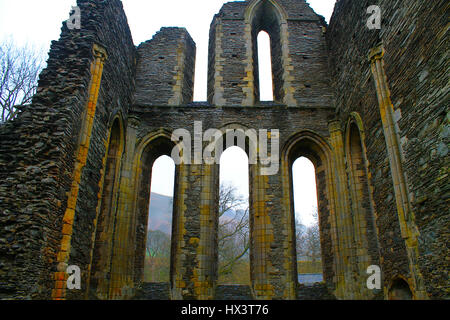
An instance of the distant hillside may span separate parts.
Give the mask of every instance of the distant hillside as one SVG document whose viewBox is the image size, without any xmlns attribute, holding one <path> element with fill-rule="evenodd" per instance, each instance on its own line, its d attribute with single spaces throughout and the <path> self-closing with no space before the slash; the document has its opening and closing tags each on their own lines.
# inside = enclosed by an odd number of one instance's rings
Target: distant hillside
<svg viewBox="0 0 450 320">
<path fill-rule="evenodd" d="M 171 229 L 172 222 L 173 202 L 173 198 L 168 196 L 163 195 L 156 193 L 151 193 L 148 230 L 154 231 L 159 230 L 169 235 L 171 234 L 172 228 Z M 229 210 L 221 217 L 225 221 L 230 220 L 236 217 L 236 212 L 233 210 Z M 239 215 L 243 213 L 242 210 L 238 210 Z"/>
<path fill-rule="evenodd" d="M 150 205 L 149 214 L 149 219 L 148 230 L 159 230 L 165 233 L 170 235 L 172 230 L 171 228 L 172 220 L 173 202 L 173 198 L 168 196 L 161 195 L 156 193 L 151 193 Z"/>
<path fill-rule="evenodd" d="M 236 210 L 231 209 L 227 211 L 221 216 L 221 221 L 225 221 L 234 220 L 238 218 L 236 217 L 240 217 L 245 213 L 244 210 L 240 209 Z"/>
</svg>

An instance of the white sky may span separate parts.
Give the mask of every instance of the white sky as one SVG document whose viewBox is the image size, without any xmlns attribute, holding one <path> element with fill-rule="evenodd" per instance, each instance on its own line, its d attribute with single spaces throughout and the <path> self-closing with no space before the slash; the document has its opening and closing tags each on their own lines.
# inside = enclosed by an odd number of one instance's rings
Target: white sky
<svg viewBox="0 0 450 320">
<path fill-rule="evenodd" d="M 293 172 L 294 203 L 297 216 L 304 225 L 311 225 L 314 221 L 312 214 L 317 205 L 317 197 L 315 171 L 314 165 L 307 158 L 299 158 L 294 163 L 292 168 Z M 243 196 L 248 198 L 249 194 L 249 185 L 248 158 L 244 151 L 238 147 L 232 147 L 223 152 L 220 162 L 220 182 L 235 185 Z"/>
<path fill-rule="evenodd" d="M 315 174 L 315 169 L 312 163 L 306 158 L 299 158 L 294 163 L 292 168 L 294 180 L 293 183 L 295 202 L 295 212 L 298 213 L 297 218 L 299 218 L 303 224 L 308 225 L 313 223 L 312 213 L 317 206 L 317 198 Z M 238 147 L 229 147 L 222 155 L 220 162 L 220 183 L 230 184 L 234 185 L 245 198 L 249 198 L 249 183 L 248 158 L 244 151 Z M 169 196 L 173 196 L 175 166 L 173 161 L 168 156 L 162 156 L 155 161 L 152 172 L 152 191 L 161 194 Z"/>
<path fill-rule="evenodd" d="M 151 192 L 173 197 L 174 184 L 175 170 L 175 163 L 170 157 L 166 156 L 162 156 L 157 159 L 153 165 L 152 170 Z"/>
<path fill-rule="evenodd" d="M 218 13 L 223 4 L 231 1 L 217 0 L 166 0 L 160 1 L 122 0 L 135 45 L 137 45 L 152 38 L 155 33 L 163 26 L 172 26 L 185 27 L 196 43 L 197 47 L 195 90 L 194 101 L 206 101 L 208 44 L 209 28 L 214 14 Z M 62 21 L 67 20 L 71 6 L 76 5 L 76 0 L 0 0 L 0 40 L 11 35 L 18 43 L 33 43 L 38 47 L 42 47 L 46 53 L 50 46 L 50 42 L 59 38 Z M 334 7 L 335 0 L 309 0 L 311 7 L 319 14 L 325 17 L 328 22 Z"/>
<path fill-rule="evenodd" d="M 218 13 L 223 4 L 230 1 L 218 0 L 166 0 L 160 1 L 122 0 L 135 45 L 148 40 L 162 27 L 176 26 L 186 28 L 196 43 L 197 47 L 196 70 L 194 101 L 206 101 L 208 44 L 209 28 L 214 15 Z M 50 42 L 59 38 L 62 21 L 68 19 L 71 6 L 76 5 L 76 0 L 0 0 L 0 40 L 10 37 L 20 44 L 29 43 L 47 52 L 50 46 Z M 230 169 L 224 171 L 231 172 L 228 177 L 234 176 L 241 191 L 245 193 L 245 175 L 242 170 L 247 167 L 246 158 L 240 157 L 238 151 L 230 152 Z M 329 21 L 334 8 L 335 0 L 308 0 L 308 2 L 315 11 Z M 296 203 L 304 203 L 303 207 L 295 210 L 307 211 L 311 209 L 312 203 L 317 203 L 310 191 L 310 187 L 300 192 L 296 192 Z M 163 194 L 171 195 L 173 186 L 163 185 L 160 189 L 153 185 L 153 191 Z M 305 181 L 307 174 L 306 172 L 295 174 L 294 181 Z M 171 170 L 172 164 L 166 159 L 161 171 Z M 306 200 L 297 200 L 297 194 L 304 193 L 305 199 L 313 199 L 308 204 Z M 261 96 L 261 100 L 271 100 L 270 94 Z M 244 163 L 244 166 L 237 166 L 238 162 Z M 271 84 L 261 84 L 263 93 L 263 86 Z"/>
</svg>

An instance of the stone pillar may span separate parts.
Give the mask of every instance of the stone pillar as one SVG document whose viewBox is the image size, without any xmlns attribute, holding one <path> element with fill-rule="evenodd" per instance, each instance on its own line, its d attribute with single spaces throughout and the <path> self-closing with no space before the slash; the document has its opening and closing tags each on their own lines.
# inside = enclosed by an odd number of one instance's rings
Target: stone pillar
<svg viewBox="0 0 450 320">
<path fill-rule="evenodd" d="M 294 80 L 294 76 L 292 75 L 294 68 L 290 55 L 289 48 L 289 33 L 288 24 L 285 22 L 280 24 L 280 36 L 282 56 L 281 59 L 283 74 L 282 78 L 283 80 L 283 103 L 288 106 L 293 107 L 299 105 L 294 97 L 295 90 L 296 90 L 292 83 Z"/>
<path fill-rule="evenodd" d="M 259 164 L 250 166 L 250 178 L 252 187 L 250 191 L 250 227 L 251 233 L 250 238 L 251 244 L 250 248 L 251 258 L 251 280 L 253 294 L 256 300 L 271 300 L 274 295 L 274 287 L 270 282 L 269 275 L 273 268 L 272 262 L 270 258 L 270 246 L 274 241 L 274 232 L 272 224 L 266 204 L 267 199 L 268 181 L 269 177 L 260 174 L 261 168 Z"/>
<path fill-rule="evenodd" d="M 123 138 L 123 126 L 120 118 L 116 118 L 113 123 L 109 131 L 108 138 L 105 143 L 105 149 L 106 151 L 103 162 L 102 177 L 99 186 L 98 198 L 96 214 L 96 218 L 94 222 L 94 232 L 92 232 L 92 244 L 90 252 L 90 263 L 88 267 L 88 277 L 86 287 L 85 297 L 88 301 L 93 294 L 100 299 L 107 299 L 109 294 L 110 272 L 113 239 L 116 222 L 117 203 L 120 178 L 121 163 L 123 152 L 124 143 Z M 121 124 L 116 126 L 116 120 Z M 94 286 L 96 293 L 93 292 Z"/>
<path fill-rule="evenodd" d="M 135 199 L 136 189 L 135 180 L 138 173 L 135 161 L 135 152 L 137 137 L 137 129 L 139 126 L 139 120 L 131 116 L 128 120 L 128 125 L 126 133 L 126 147 L 124 160 L 121 173 L 116 223 L 113 242 L 111 270 L 111 275 L 109 287 L 109 299 L 126 299 L 133 296 L 135 287 L 133 274 L 134 270 L 135 239 Z"/>
<path fill-rule="evenodd" d="M 290 204 L 289 181 L 289 168 L 284 161 L 279 172 L 272 175 L 264 175 L 260 172 L 262 167 L 260 163 L 250 166 L 250 178 L 252 187 L 250 191 L 250 233 L 251 274 L 252 290 L 255 300 L 268 300 L 275 299 L 296 300 L 296 289 L 297 277 L 296 258 L 294 253 L 295 239 L 293 224 L 293 218 Z"/>
<path fill-rule="evenodd" d="M 186 196 L 185 193 L 188 188 L 188 178 L 189 174 L 188 165 L 182 163 L 178 167 L 178 185 L 174 187 L 176 188 L 175 194 L 178 195 L 174 200 L 178 213 L 176 221 L 172 221 L 175 224 L 173 237 L 175 237 L 175 246 L 172 253 L 172 261 L 171 261 L 173 270 L 170 275 L 171 279 L 171 290 L 170 294 L 172 300 L 182 300 L 186 290 L 187 284 L 185 280 L 184 275 L 186 269 L 185 265 L 186 261 L 186 255 L 184 251 L 186 243 L 185 244 L 184 236 L 186 233 L 186 217 L 185 219 L 186 207 L 185 200 Z"/>
<path fill-rule="evenodd" d="M 297 300 L 297 291 L 298 275 L 297 264 L 298 264 L 296 252 L 296 233 L 295 222 L 295 216 L 294 199 L 291 199 L 291 191 L 293 195 L 293 190 L 291 190 L 291 186 L 293 186 L 293 181 L 291 181 L 291 175 L 292 165 L 289 164 L 289 159 L 283 156 L 281 160 L 280 173 L 279 177 L 278 177 L 282 187 L 282 196 L 277 201 L 282 209 L 281 212 L 285 228 L 286 236 L 284 240 L 284 257 L 285 261 L 284 261 L 286 273 L 285 277 L 285 288 L 284 299 L 289 300 Z"/>
<path fill-rule="evenodd" d="M 244 97 L 242 100 L 242 106 L 251 106 L 255 105 L 255 81 L 260 81 L 257 79 L 255 79 L 254 66 L 254 55 L 253 50 L 254 46 L 253 41 L 254 41 L 252 33 L 252 27 L 248 22 L 245 26 L 245 45 L 246 49 L 245 66 L 245 75 L 243 79 L 245 85 L 243 85 L 242 90 Z"/>
<path fill-rule="evenodd" d="M 181 164 L 179 168 L 177 210 L 175 242 L 176 246 L 173 264 L 171 298 L 178 300 L 185 299 L 208 300 L 213 299 L 218 276 L 217 263 L 217 240 L 216 235 L 218 231 L 218 176 L 219 172 L 217 164 L 207 165 L 193 164 L 189 165 Z"/>
<path fill-rule="evenodd" d="M 74 169 L 72 183 L 68 199 L 67 206 L 63 219 L 62 237 L 59 251 L 57 257 L 57 271 L 54 275 L 55 286 L 52 292 L 52 298 L 56 300 L 62 300 L 66 298 L 67 275 L 66 270 L 68 266 L 70 257 L 73 228 L 81 178 L 83 170 L 86 164 L 89 150 L 92 131 L 102 76 L 104 63 L 107 58 L 106 50 L 94 43 L 93 50 L 94 60 L 91 65 L 91 80 L 88 100 L 79 138 L 79 142 Z"/>
<path fill-rule="evenodd" d="M 219 172 L 219 166 L 215 164 L 209 165 L 202 165 L 202 191 L 200 199 L 200 241 L 198 250 L 199 258 L 199 267 L 196 279 L 197 283 L 196 290 L 196 294 L 200 300 L 206 300 L 213 299 L 218 278 L 218 244 L 216 235 L 218 232 L 218 214 L 219 192 L 218 188 Z"/>
<path fill-rule="evenodd" d="M 353 224 L 355 251 L 357 263 L 357 273 L 356 292 L 358 299 L 371 299 L 379 292 L 368 289 L 366 281 L 368 276 L 367 269 L 370 265 L 380 265 L 379 257 L 378 238 L 378 233 L 374 225 L 376 212 L 372 194 L 373 190 L 369 168 L 369 164 L 366 156 L 365 135 L 363 128 L 363 123 L 358 113 L 353 112 L 347 126 L 346 147 L 346 151 L 347 171 L 349 179 L 349 185 Z"/>
<path fill-rule="evenodd" d="M 329 123 L 330 141 L 332 146 L 334 163 L 334 180 L 335 190 L 334 194 L 336 205 L 336 220 L 339 248 L 337 267 L 336 276 L 336 294 L 339 298 L 348 299 L 354 299 L 354 279 L 355 272 L 354 268 L 356 264 L 353 235 L 353 227 L 351 212 L 348 186 L 347 181 L 348 181 L 345 163 L 344 142 L 340 121 L 334 121 Z"/>
<path fill-rule="evenodd" d="M 370 50 L 369 55 L 369 60 L 371 64 L 371 68 L 375 83 L 383 128 L 386 143 L 394 189 L 397 211 L 402 236 L 405 241 L 406 248 L 408 256 L 411 277 L 409 281 L 416 299 L 427 299 L 422 276 L 419 269 L 418 262 L 419 255 L 418 246 L 418 240 L 419 232 L 415 223 L 415 217 L 411 206 L 406 177 L 403 167 L 401 147 L 399 135 L 399 130 L 394 117 L 394 108 L 391 100 L 389 87 L 384 65 L 384 48 L 380 45 Z"/>
<path fill-rule="evenodd" d="M 214 59 L 213 63 L 214 67 L 214 74 L 208 76 L 213 79 L 211 80 L 213 84 L 209 84 L 212 88 L 207 89 L 212 92 L 211 93 L 211 97 L 208 96 L 208 101 L 214 105 L 221 106 L 226 105 L 226 100 L 224 97 L 223 74 L 223 68 L 224 70 L 223 61 L 225 60 L 222 56 L 223 51 L 222 46 L 222 36 L 223 38 L 222 26 L 220 18 L 217 18 L 215 26 L 215 35 Z M 211 58 L 211 52 L 210 54 L 210 60 Z M 208 95 L 210 94 L 208 91 Z"/>
</svg>

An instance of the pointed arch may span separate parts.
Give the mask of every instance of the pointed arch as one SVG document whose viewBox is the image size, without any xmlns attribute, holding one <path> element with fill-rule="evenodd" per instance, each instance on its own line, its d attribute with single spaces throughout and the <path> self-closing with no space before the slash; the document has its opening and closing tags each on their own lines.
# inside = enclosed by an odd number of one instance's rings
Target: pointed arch
<svg viewBox="0 0 450 320">
<path fill-rule="evenodd" d="M 388 293 L 388 300 L 415 300 L 415 297 L 413 292 L 411 289 L 412 287 L 408 280 L 403 276 L 399 275 L 393 279 L 390 283 Z"/>
<path fill-rule="evenodd" d="M 318 134 L 309 130 L 305 130 L 292 135 L 284 145 L 282 151 L 283 188 L 284 208 L 287 219 L 291 225 L 289 232 L 291 240 L 290 250 L 292 263 L 291 271 L 297 282 L 297 270 L 295 241 L 295 219 L 294 204 L 292 167 L 295 160 L 301 157 L 306 157 L 312 162 L 316 170 L 316 183 L 318 203 L 318 210 L 323 273 L 324 279 L 329 287 L 336 287 L 335 278 L 337 270 L 336 254 L 339 250 L 337 242 L 337 227 L 335 201 L 335 187 L 333 183 L 333 172 L 332 149 L 328 142 Z"/>
<path fill-rule="evenodd" d="M 258 53 L 258 43 L 257 39 L 260 32 L 263 31 L 267 32 L 270 38 L 271 57 L 272 65 L 273 97 L 274 101 L 279 102 L 285 102 L 286 87 L 287 75 L 285 66 L 287 65 L 288 51 L 286 34 L 287 26 L 287 15 L 285 11 L 276 1 L 270 0 L 259 0 L 257 1 L 252 1 L 248 6 L 245 13 L 245 21 L 247 28 L 249 42 L 247 45 L 249 55 L 252 59 L 253 83 L 253 89 L 255 102 L 260 102 L 259 64 Z"/>
<path fill-rule="evenodd" d="M 358 113 L 354 112 L 350 116 L 347 125 L 345 139 L 345 149 L 347 166 L 348 182 L 350 194 L 352 225 L 354 240 L 354 245 L 357 250 L 358 254 L 356 254 L 357 262 L 356 270 L 360 279 L 357 283 L 364 283 L 363 279 L 366 275 L 367 268 L 371 265 L 380 265 L 378 238 L 375 219 L 376 215 L 375 207 L 372 192 L 372 188 L 366 149 L 364 128 L 362 119 Z M 360 285 L 360 291 L 361 297 L 368 298 L 371 294 L 364 285 Z"/>
<path fill-rule="evenodd" d="M 172 150 L 176 147 L 175 143 L 171 140 L 172 131 L 162 128 L 148 134 L 139 141 L 136 150 L 135 162 L 134 185 L 134 192 L 135 204 L 133 217 L 135 229 L 134 234 L 135 243 L 133 249 L 135 253 L 134 262 L 134 283 L 142 283 L 144 274 L 144 262 L 146 249 L 147 231 L 146 229 L 148 224 L 151 187 L 151 181 L 153 165 L 157 159 L 164 155 L 171 157 Z M 177 197 L 178 193 L 176 188 L 178 179 L 179 166 L 176 166 L 175 173 L 175 183 L 172 216 L 171 253 L 170 264 L 171 282 L 174 268 L 174 261 L 176 253 L 174 249 L 176 245 L 178 237 L 177 224 L 178 219 Z"/>
<path fill-rule="evenodd" d="M 280 6 L 276 1 L 272 0 L 252 0 L 248 6 L 244 15 L 246 23 L 251 23 L 252 20 L 256 13 L 255 13 L 259 7 L 265 3 L 270 3 L 273 7 L 275 9 L 274 12 L 277 16 L 279 22 L 282 23 L 286 23 L 288 15 L 287 14 L 283 7 Z"/>
<path fill-rule="evenodd" d="M 272 66 L 271 55 L 270 38 L 269 34 L 265 31 L 260 31 L 257 36 L 258 58 L 258 63 L 259 67 L 258 71 L 259 79 L 259 97 L 261 101 L 273 101 L 273 85 Z"/>
<path fill-rule="evenodd" d="M 104 299 L 108 298 L 110 286 L 109 275 L 111 271 L 111 265 L 113 253 L 113 240 L 116 223 L 116 216 L 120 173 L 122 157 L 124 150 L 124 129 L 121 114 L 116 114 L 111 122 L 104 161 L 104 173 L 100 185 L 101 190 L 99 197 L 100 201 L 97 210 L 97 217 L 95 223 L 95 230 L 93 233 L 93 247 L 91 253 L 91 259 L 88 284 L 89 290 L 88 294 L 97 298 Z"/>
<path fill-rule="evenodd" d="M 218 260 L 219 284 L 231 283 L 243 285 L 250 285 L 250 272 L 252 265 L 250 242 L 250 208 L 249 201 L 250 185 L 249 181 L 250 169 L 248 154 L 239 146 L 236 145 L 228 147 L 220 157 L 219 180 L 219 200 L 218 205 L 219 209 L 218 230 Z"/>
</svg>

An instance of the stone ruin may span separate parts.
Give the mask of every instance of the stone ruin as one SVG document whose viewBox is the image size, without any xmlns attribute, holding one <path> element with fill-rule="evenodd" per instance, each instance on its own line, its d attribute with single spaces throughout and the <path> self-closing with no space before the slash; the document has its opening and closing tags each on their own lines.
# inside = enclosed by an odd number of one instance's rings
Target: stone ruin
<svg viewBox="0 0 450 320">
<path fill-rule="evenodd" d="M 263 157 L 249 165 L 250 184 L 251 296 L 255 299 L 298 299 L 291 164 L 304 155 L 315 164 L 319 209 L 324 287 L 314 289 L 317 299 L 323 293 L 341 299 L 387 299 L 391 298 L 436 299 L 448 298 L 449 292 L 449 121 L 448 2 L 444 0 L 377 1 L 382 10 L 382 29 L 371 29 L 367 27 L 369 0 L 338 0 L 329 25 L 302 0 L 255 0 L 226 3 L 212 21 L 210 29 L 207 102 L 193 102 L 196 45 L 184 28 L 163 28 L 150 40 L 135 48 L 121 0 L 78 0 L 81 16 L 81 29 L 71 29 L 63 22 L 60 40 L 52 42 L 47 68 L 41 73 L 37 93 L 15 120 L 0 125 L 0 299 L 134 299 L 142 284 L 152 165 L 160 155 L 171 155 L 177 145 L 172 139 L 172 132 L 182 127 L 193 135 L 195 122 L 220 130 L 278 130 L 279 135 L 268 135 L 268 141 L 279 140 L 278 173 L 262 176 Z M 195 162 L 176 165 L 170 279 L 167 295 L 170 299 L 216 299 L 218 273 L 218 215 L 219 165 Z M 256 36 L 263 30 L 270 35 L 274 101 L 260 102 Z M 378 291 L 367 288 L 369 266 L 380 266 L 383 284 Z M 81 272 L 81 289 L 68 290 L 68 266 L 78 266 Z M 252 144 L 246 141 L 247 154 Z"/>
</svg>

